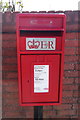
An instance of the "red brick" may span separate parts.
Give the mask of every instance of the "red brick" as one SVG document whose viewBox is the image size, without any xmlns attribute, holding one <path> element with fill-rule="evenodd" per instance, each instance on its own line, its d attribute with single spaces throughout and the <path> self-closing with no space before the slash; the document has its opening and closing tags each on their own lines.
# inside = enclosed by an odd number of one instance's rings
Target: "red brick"
<svg viewBox="0 0 80 120">
<path fill-rule="evenodd" d="M 3 49 L 2 53 L 4 58 L 4 56 L 10 56 L 8 57 L 15 56 L 13 57 L 17 56 L 17 51 L 18 50 L 14 49 L 10 48 L 12 49 Z"/>
<path fill-rule="evenodd" d="M 0 12 L 0 22 L 2 25 L 2 12 Z"/>
<path fill-rule="evenodd" d="M 80 55 L 80 48 L 77 47 L 75 53 L 76 55 Z M 79 56 L 78 57 L 79 59 Z"/>
<path fill-rule="evenodd" d="M 0 71 L 2 71 L 2 65 L 0 65 Z"/>
<path fill-rule="evenodd" d="M 79 22 L 79 11 L 74 11 L 74 20 L 75 22 Z"/>
<path fill-rule="evenodd" d="M 2 77 L 2 65 L 0 65 L 0 80 Z"/>
<path fill-rule="evenodd" d="M 72 105 L 70 104 L 62 104 L 58 106 L 54 106 L 52 107 L 56 110 L 63 110 L 70 109 L 68 110 L 72 109 Z"/>
<path fill-rule="evenodd" d="M 25 106 L 22 108 L 26 111 L 30 112 L 34 110 L 34 106 Z"/>
<path fill-rule="evenodd" d="M 27 106 L 25 111 L 24 107 L 22 107 L 18 105 L 15 106 L 11 105 L 5 105 L 3 110 L 5 110 L 5 112 L 11 112 L 9 111 L 16 112 L 22 112 L 23 111 L 26 115 L 27 116 L 29 117 L 29 115 L 25 113 L 29 113 L 32 112 L 33 114 L 33 110 L 31 106 L 30 108 L 32 109 L 27 109 Z M 31 117 L 31 116 L 30 115 L 30 117 Z"/>
<path fill-rule="evenodd" d="M 71 11 L 65 11 L 65 12 L 67 19 L 67 23 L 72 23 L 73 20 L 74 24 L 76 22 L 78 22 L 78 13 L 79 15 L 78 11 L 73 11 L 75 12 Z"/>
<path fill-rule="evenodd" d="M 14 112 L 11 111 L 7 112 L 3 112 L 3 118 L 25 118 L 25 114 L 24 116 L 25 112 L 23 115 L 23 111 L 22 113 L 20 112 Z"/>
<path fill-rule="evenodd" d="M 75 64 L 75 70 L 79 70 L 80 70 L 80 64 Z M 80 71 L 79 71 L 79 72 L 80 72 Z"/>
<path fill-rule="evenodd" d="M 26 112 L 26 117 L 25 118 L 34 118 L 34 116 L 33 112 Z M 31 119 L 31 120 L 32 120 L 33 119 Z"/>
<path fill-rule="evenodd" d="M 67 62 L 74 62 L 78 61 L 79 57 L 77 56 L 73 56 L 75 55 L 71 56 L 73 55 L 69 56 L 64 56 L 64 61 Z M 67 52 L 67 54 L 68 54 L 68 53 Z"/>
<path fill-rule="evenodd" d="M 33 106 L 28 106 L 24 107 L 26 106 L 23 107 L 19 105 L 15 105 L 14 107 L 13 103 L 11 106 L 11 104 L 7 104 L 3 106 L 5 107 L 4 108 L 5 112 L 13 111 L 13 112 L 17 111 L 18 113 L 21 109 L 22 110 L 25 112 L 26 115 L 26 112 L 33 112 L 34 108 L 33 110 Z"/>
<path fill-rule="evenodd" d="M 77 40 L 65 40 L 65 47 L 79 47 L 79 43 L 78 45 L 79 41 Z"/>
<path fill-rule="evenodd" d="M 15 93 L 16 92 L 17 94 L 18 90 L 18 86 L 16 85 L 14 86 L 9 86 L 3 87 L 4 91 L 3 89 L 4 92 Z"/>
<path fill-rule="evenodd" d="M 4 65 L 5 64 L 17 64 L 17 57 L 3 57 L 2 61 Z"/>
<path fill-rule="evenodd" d="M 15 32 L 16 29 L 16 25 L 14 19 L 16 19 L 16 16 L 14 16 L 14 14 L 11 13 L 5 13 L 3 14 L 3 29 L 2 30 L 3 30 L 3 32 Z M 14 16 L 14 17 L 13 17 Z M 15 18 L 14 17 L 15 17 Z"/>
<path fill-rule="evenodd" d="M 3 25 L 2 31 L 5 32 L 16 32 L 16 26 L 15 25 L 7 24 L 5 25 Z"/>
<path fill-rule="evenodd" d="M 0 33 L 2 33 L 2 24 L 0 22 Z M 0 39 L 1 39 L 1 38 L 0 37 Z"/>
<path fill-rule="evenodd" d="M 67 55 L 75 55 L 75 48 L 65 48 L 64 50 L 64 54 Z"/>
<path fill-rule="evenodd" d="M 74 79 L 76 84 L 80 83 L 80 78 L 76 78 Z"/>
<path fill-rule="evenodd" d="M 71 118 L 75 120 L 79 120 L 79 117 L 77 113 L 75 116 L 74 114 Z"/>
<path fill-rule="evenodd" d="M 0 81 L 1 79 L 0 83 L 0 87 L 2 87 L 2 70 L 0 73 Z"/>
<path fill-rule="evenodd" d="M 2 47 L 5 48 L 16 48 L 16 41 L 11 41 L 13 40 L 9 41 L 3 41 L 2 43 Z"/>
<path fill-rule="evenodd" d="M 3 42 L 7 42 L 5 41 L 10 42 L 11 41 L 12 43 L 12 41 L 16 42 L 16 34 L 15 33 L 11 34 L 13 33 L 8 34 L 10 33 L 4 33 L 3 35 L 2 33 Z"/>
<path fill-rule="evenodd" d="M 2 79 L 0 79 L 0 86 L 2 86 Z"/>
<path fill-rule="evenodd" d="M 14 86 L 18 85 L 18 83 L 17 79 L 15 80 L 4 80 L 3 79 L 2 84 L 4 87 L 8 86 L 6 87 L 10 86 Z"/>
<path fill-rule="evenodd" d="M 11 111 L 15 112 L 16 110 L 18 113 L 21 108 L 20 106 L 15 106 L 15 107 L 11 105 L 5 105 L 3 110 L 5 110 L 5 112 L 10 112 Z"/>
<path fill-rule="evenodd" d="M 0 55 L 2 61 L 2 48 L 0 46 Z"/>
<path fill-rule="evenodd" d="M 9 101 L 13 99 L 18 99 L 19 97 L 18 93 L 17 95 L 17 90 L 15 93 L 8 93 L 8 94 L 5 92 L 3 92 L 3 94 L 4 100 L 5 98 L 9 100 Z M 14 91 L 13 90 L 13 92 L 14 92 Z M 15 106 L 14 105 L 14 107 L 15 107 Z"/>
<path fill-rule="evenodd" d="M 69 31 L 78 31 L 78 23 L 73 23 L 75 24 L 71 23 L 73 24 L 67 24 L 66 26 L 66 30 Z"/>
<path fill-rule="evenodd" d="M 79 94 L 78 91 L 74 91 L 73 93 L 73 97 L 78 97 Z"/>
<path fill-rule="evenodd" d="M 73 84 L 74 80 L 74 78 L 64 78 L 63 83 L 66 84 Z"/>
<path fill-rule="evenodd" d="M 57 114 L 62 115 L 76 115 L 76 110 L 64 110 L 66 111 L 62 110 L 64 111 L 59 111 L 59 113 Z"/>
<path fill-rule="evenodd" d="M 13 64 L 14 65 L 3 65 L 2 68 L 3 71 L 17 71 L 17 65 Z"/>
<path fill-rule="evenodd" d="M 73 91 L 63 91 L 63 97 L 73 97 Z"/>
<path fill-rule="evenodd" d="M 78 34 L 78 38 L 80 41 L 80 31 Z M 79 29 L 80 27 L 80 23 L 78 27 Z"/>
<path fill-rule="evenodd" d="M 19 107 L 19 98 L 17 99 L 13 98 L 15 99 L 9 99 L 11 100 L 7 99 L 6 98 L 5 96 L 3 100 L 4 101 L 3 104 L 3 106 L 8 105 L 14 105 L 14 106 L 18 105 Z M 7 94 L 9 94 L 8 92 Z"/>
<path fill-rule="evenodd" d="M 70 85 L 65 85 L 63 86 L 63 90 L 67 91 L 69 90 L 72 91 L 70 90 L 74 91 L 72 90 L 78 90 L 78 85 L 72 85 L 74 84 Z"/>
<path fill-rule="evenodd" d="M 52 106 L 45 106 L 44 105 L 43 110 L 48 110 L 48 111 L 53 109 Z"/>
<path fill-rule="evenodd" d="M 76 110 L 78 110 L 78 104 L 73 104 L 73 107 L 72 108 Z"/>
<path fill-rule="evenodd" d="M 69 14 L 72 14 L 72 11 L 65 11 L 66 19 L 67 22 L 70 22 L 71 20 L 71 15 Z"/>
<path fill-rule="evenodd" d="M 73 39 L 74 40 L 78 39 L 78 34 L 80 33 L 76 32 L 78 33 L 72 32 L 74 33 L 66 33 L 66 39 L 71 40 Z"/>
<path fill-rule="evenodd" d="M 2 34 L 0 32 L 0 47 L 2 47 Z"/>
<path fill-rule="evenodd" d="M 8 23 L 12 23 L 12 15 L 14 15 L 10 13 L 12 12 L 7 12 L 3 14 L 3 18 L 5 19 L 5 23 L 8 24 Z"/>
<path fill-rule="evenodd" d="M 3 80 L 6 79 L 16 79 L 17 77 L 18 76 L 16 72 L 3 72 Z"/>
<path fill-rule="evenodd" d="M 73 63 L 67 64 L 65 62 L 64 66 L 64 70 L 74 70 L 75 66 Z"/>
<path fill-rule="evenodd" d="M 43 114 L 43 118 L 50 118 L 48 119 L 53 118 L 55 117 L 52 117 L 56 115 L 56 111 L 44 111 Z"/>
<path fill-rule="evenodd" d="M 65 71 L 64 74 L 65 77 L 78 77 L 78 71 Z"/>
<path fill-rule="evenodd" d="M 65 97 L 62 101 L 62 103 L 67 104 L 77 104 L 78 98 L 73 98 L 73 96 L 71 97 Z"/>
</svg>

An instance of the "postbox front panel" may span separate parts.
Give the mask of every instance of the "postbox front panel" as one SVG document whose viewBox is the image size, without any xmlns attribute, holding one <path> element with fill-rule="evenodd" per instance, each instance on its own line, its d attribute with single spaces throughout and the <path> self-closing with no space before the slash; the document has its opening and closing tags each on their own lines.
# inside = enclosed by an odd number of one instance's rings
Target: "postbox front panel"
<svg viewBox="0 0 80 120">
<path fill-rule="evenodd" d="M 18 65 L 18 71 L 19 87 L 20 105 L 24 106 L 28 106 L 52 105 L 57 105 L 61 103 L 62 97 L 62 83 L 63 73 L 64 55 L 64 48 L 65 28 L 65 23 L 66 23 L 65 19 L 65 15 L 62 14 L 44 13 L 45 14 L 39 13 L 34 14 L 30 13 L 22 14 L 17 15 L 17 45 Z"/>
<path fill-rule="evenodd" d="M 21 55 L 21 81 L 22 85 L 21 83 L 22 92 L 21 90 L 22 94 L 22 103 L 28 103 L 32 102 L 30 103 L 38 102 L 36 103 L 41 102 L 58 102 L 59 98 L 58 99 L 59 95 L 59 89 L 60 85 L 59 80 L 60 73 L 59 75 L 60 63 L 60 55 L 45 55 L 47 56 L 43 55 Z"/>
<path fill-rule="evenodd" d="M 21 34 L 20 39 L 20 49 L 21 51 L 32 50 L 61 50 L 62 46 L 61 39 L 62 41 L 61 35 L 63 34 L 59 32 L 56 34 L 53 32 L 49 33 L 51 32 L 31 32 L 31 34 L 28 33 L 30 32 L 25 32 L 27 33 L 22 34 L 24 33 Z M 32 45 L 34 45 L 33 48 Z M 34 48 L 33 49 L 34 46 L 36 47 Z"/>
</svg>

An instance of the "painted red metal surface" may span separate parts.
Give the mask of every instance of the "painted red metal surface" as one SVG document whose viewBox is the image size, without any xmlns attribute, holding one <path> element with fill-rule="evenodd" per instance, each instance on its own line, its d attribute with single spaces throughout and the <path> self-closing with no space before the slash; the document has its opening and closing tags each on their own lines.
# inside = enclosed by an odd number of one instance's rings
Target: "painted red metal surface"
<svg viewBox="0 0 80 120">
<path fill-rule="evenodd" d="M 17 15 L 16 23 L 17 35 L 17 47 L 18 65 L 18 73 L 19 91 L 20 105 L 25 106 L 31 106 L 50 105 L 57 105 L 61 103 L 62 95 L 62 83 L 64 64 L 64 44 L 65 36 L 66 22 L 66 18 L 64 14 L 54 14 L 44 13 L 46 14 L 34 13 L 35 14 L 30 13 L 24 14 L 23 13 Z M 49 91 L 45 93 L 46 92 L 40 93 L 35 93 L 34 90 L 34 65 L 49 65 Z M 46 38 L 50 39 L 51 38 L 55 38 L 56 40 L 56 46 L 55 50 L 26 50 L 26 38 Z M 29 43 L 32 44 L 32 43 L 33 42 Z M 37 44 L 36 41 L 35 43 Z"/>
</svg>

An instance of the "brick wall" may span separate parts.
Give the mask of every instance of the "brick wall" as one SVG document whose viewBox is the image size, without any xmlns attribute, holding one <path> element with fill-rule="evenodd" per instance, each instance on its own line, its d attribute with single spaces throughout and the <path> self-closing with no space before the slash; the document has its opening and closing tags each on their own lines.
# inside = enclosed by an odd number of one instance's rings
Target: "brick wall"
<svg viewBox="0 0 80 120">
<path fill-rule="evenodd" d="M 79 56 L 80 44 L 78 44 L 80 31 L 79 28 L 79 24 L 78 26 L 79 20 L 78 22 L 79 12 L 77 11 L 65 11 L 64 13 L 66 14 L 67 18 L 66 34 L 65 47 L 65 59 L 64 72 L 63 89 L 63 93 L 62 104 L 58 106 L 44 106 L 43 109 L 43 118 L 78 118 L 78 101 L 79 103 L 78 96 L 78 86 L 80 83 L 79 79 L 80 79 L 79 75 L 80 67 L 80 61 Z M 2 106 L 3 118 L 34 118 L 34 107 L 22 107 L 19 105 L 18 86 L 17 64 L 16 38 L 16 24 L 15 19 L 16 21 L 16 16 L 17 12 L 13 13 L 9 13 L 3 13 L 3 17 L 2 22 L 3 20 L 2 29 L 2 52 L 3 58 L 2 63 L 3 79 L 2 84 L 3 82 L 2 93 L 3 101 Z M 48 11 L 52 13 L 55 11 Z M 58 14 L 61 11 L 57 11 Z M 44 12 L 43 10 L 42 13 Z M 63 12 L 62 10 L 61 12 Z"/>
<path fill-rule="evenodd" d="M 2 94 L 2 33 L 1 35 L 2 29 L 2 13 L 0 13 L 0 120 L 2 117 L 2 96 L 1 98 Z"/>
</svg>

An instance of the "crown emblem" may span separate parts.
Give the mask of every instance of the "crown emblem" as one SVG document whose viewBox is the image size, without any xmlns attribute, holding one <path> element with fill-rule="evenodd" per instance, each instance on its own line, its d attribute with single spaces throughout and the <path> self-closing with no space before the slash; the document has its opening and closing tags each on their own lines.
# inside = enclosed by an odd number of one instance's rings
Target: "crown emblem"
<svg viewBox="0 0 80 120">
<path fill-rule="evenodd" d="M 32 41 L 28 41 L 28 44 L 27 42 L 29 49 L 37 49 L 39 47 L 40 43 L 39 41 L 35 41 L 34 38 Z"/>
</svg>

